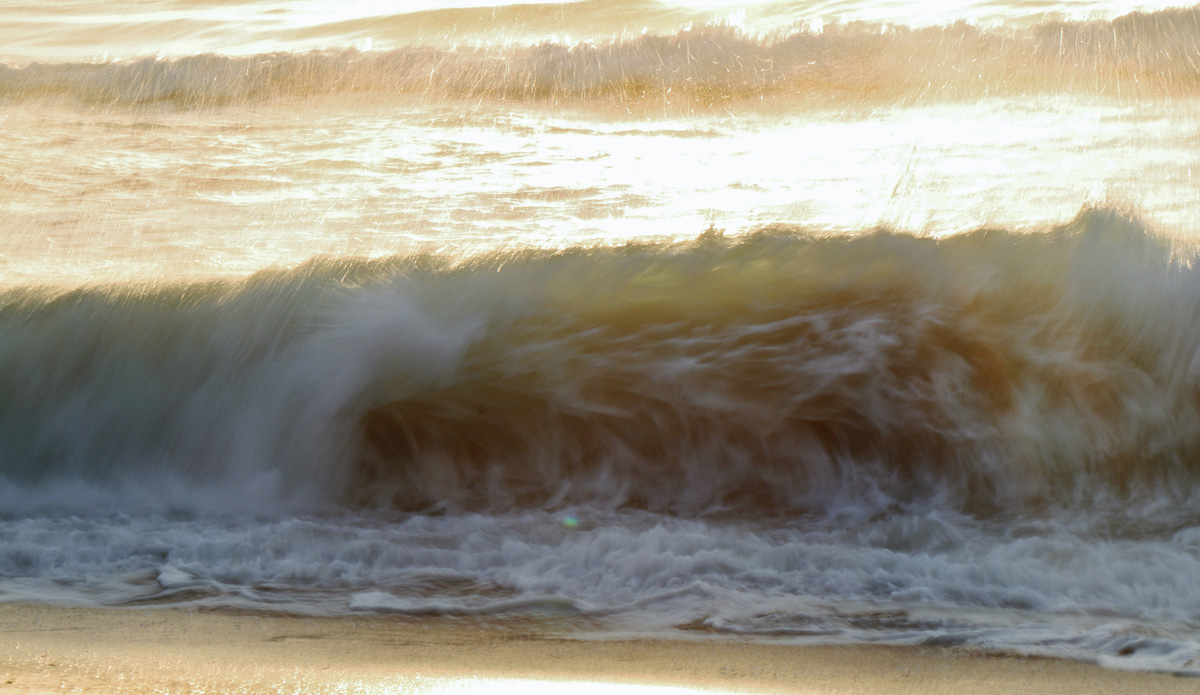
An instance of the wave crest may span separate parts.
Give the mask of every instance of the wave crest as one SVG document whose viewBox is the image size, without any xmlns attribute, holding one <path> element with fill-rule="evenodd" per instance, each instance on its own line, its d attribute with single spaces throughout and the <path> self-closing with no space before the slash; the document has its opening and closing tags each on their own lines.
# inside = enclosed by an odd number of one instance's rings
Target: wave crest
<svg viewBox="0 0 1200 695">
<path fill-rule="evenodd" d="M 701 107 L 736 100 L 776 98 L 816 101 L 910 101 L 1069 92 L 1128 98 L 1195 95 L 1200 84 L 1200 8 L 1131 14 L 1111 21 L 1046 23 L 1027 30 L 985 30 L 964 23 L 925 28 L 853 23 L 766 37 L 751 36 L 727 25 L 707 25 L 673 34 L 567 46 L 551 43 L 522 47 L 466 47 L 453 50 L 419 47 L 377 52 L 346 50 L 264 54 L 246 57 L 201 55 L 169 60 L 148 58 L 126 63 L 36 63 L 20 67 L 0 67 L 0 96 L 7 99 L 64 97 L 87 104 L 122 105 L 165 103 L 194 108 L 318 95 L 362 93 L 440 98 L 480 98 L 514 100 L 649 102 Z"/>
</svg>

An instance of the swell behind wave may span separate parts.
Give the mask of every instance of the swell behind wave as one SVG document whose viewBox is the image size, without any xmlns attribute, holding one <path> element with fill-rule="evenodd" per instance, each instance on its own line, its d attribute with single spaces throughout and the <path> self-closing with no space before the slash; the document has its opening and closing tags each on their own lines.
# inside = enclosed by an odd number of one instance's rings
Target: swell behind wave
<svg viewBox="0 0 1200 695">
<path fill-rule="evenodd" d="M 0 99 L 62 97 L 85 104 L 116 105 L 167 103 L 187 109 L 318 95 L 364 93 L 423 97 L 626 103 L 649 99 L 694 106 L 770 97 L 825 101 L 904 102 L 1068 92 L 1127 98 L 1194 96 L 1200 88 L 1200 8 L 1129 14 L 1111 21 L 1049 22 L 1030 29 L 982 29 L 964 23 L 925 28 L 855 23 L 756 38 L 727 25 L 706 25 L 676 33 L 569 46 L 551 43 L 528 46 L 464 47 L 453 50 L 417 46 L 388 51 L 335 50 L 233 57 L 209 54 L 166 60 L 146 58 L 126 63 L 33 63 L 22 67 L 0 66 Z"/>
<path fill-rule="evenodd" d="M 85 496 L 47 497 L 36 490 L 116 489 L 107 505 L 207 504 L 200 490 L 218 489 L 229 506 L 318 508 L 347 504 L 413 509 L 515 509 L 586 503 L 692 514 L 725 509 L 753 513 L 837 513 L 933 503 L 976 513 L 1151 495 L 1184 500 L 1195 494 L 1200 423 L 1200 281 L 1189 260 L 1134 219 L 1113 209 L 1089 209 L 1068 225 L 1037 235 L 985 229 L 940 241 L 881 231 L 849 237 L 818 237 L 794 228 L 772 228 L 735 239 L 709 233 L 689 244 L 520 253 L 455 263 L 434 257 L 314 261 L 294 270 L 263 272 L 243 282 L 157 287 L 7 292 L 0 308 L 0 487 L 10 511 L 36 505 L 86 506 Z"/>
</svg>

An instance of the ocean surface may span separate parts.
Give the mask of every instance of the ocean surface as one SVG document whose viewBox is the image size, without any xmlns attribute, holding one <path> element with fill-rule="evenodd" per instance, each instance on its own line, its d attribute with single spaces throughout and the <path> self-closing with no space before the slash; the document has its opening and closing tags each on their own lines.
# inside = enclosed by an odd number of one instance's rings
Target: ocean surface
<svg viewBox="0 0 1200 695">
<path fill-rule="evenodd" d="M 1153 3 L 1058 0 L 684 2 L 633 0 L 522 3 L 482 0 L 141 0 L 130 2 L 0 0 L 0 600 L 75 605 L 256 608 L 308 615 L 552 616 L 604 635 L 963 646 L 1099 662 L 1106 667 L 1200 674 L 1200 8 Z"/>
</svg>

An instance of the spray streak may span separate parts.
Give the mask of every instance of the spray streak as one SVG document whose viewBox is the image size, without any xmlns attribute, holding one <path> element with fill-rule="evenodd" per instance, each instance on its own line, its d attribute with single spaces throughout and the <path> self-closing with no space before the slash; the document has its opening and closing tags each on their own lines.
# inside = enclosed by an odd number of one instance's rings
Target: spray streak
<svg viewBox="0 0 1200 695">
<path fill-rule="evenodd" d="M 852 23 L 772 38 L 753 38 L 730 26 L 705 26 L 667 36 L 650 35 L 607 43 L 448 50 L 418 47 L 382 52 L 337 51 L 265 54 L 248 57 L 201 55 L 171 60 L 144 59 L 126 64 L 42 64 L 0 68 L 0 95 L 9 100 L 63 96 L 86 104 L 129 105 L 166 102 L 188 109 L 293 97 L 357 92 L 441 98 L 480 98 L 510 100 L 633 102 L 653 98 L 697 107 L 767 97 L 825 102 L 902 102 L 1072 92 L 1131 99 L 1194 96 L 1200 89 L 1200 9 L 1130 14 L 1109 22 L 1048 23 L 1025 31 L 983 30 L 967 24 L 922 28 Z"/>
</svg>

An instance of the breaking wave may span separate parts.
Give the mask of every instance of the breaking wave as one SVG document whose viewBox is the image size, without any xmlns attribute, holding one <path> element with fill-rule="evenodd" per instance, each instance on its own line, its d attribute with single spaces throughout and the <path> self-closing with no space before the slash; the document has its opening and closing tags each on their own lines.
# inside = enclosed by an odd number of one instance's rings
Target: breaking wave
<svg viewBox="0 0 1200 695">
<path fill-rule="evenodd" d="M 422 98 L 473 98 L 575 102 L 579 101 L 668 103 L 698 107 L 765 97 L 819 102 L 904 102 L 1070 92 L 1132 99 L 1193 96 L 1200 90 L 1200 8 L 1129 14 L 1111 21 L 1048 22 L 1029 29 L 982 29 L 966 23 L 922 28 L 856 22 L 764 36 L 751 35 L 729 25 L 708 24 L 676 33 L 587 43 L 441 48 L 414 46 L 387 51 L 329 50 L 304 53 L 280 52 L 250 56 L 196 55 L 173 59 L 145 58 L 129 62 L 45 63 L 0 67 L 0 100 L 60 97 L 86 104 L 121 106 L 158 103 L 194 108 L 331 94 L 413 95 Z"/>
<path fill-rule="evenodd" d="M 418 510 L 561 508 L 575 503 L 678 513 L 831 514 L 933 504 L 985 516 L 1013 509 L 1151 498 L 1192 499 L 1200 479 L 1200 279 L 1187 256 L 1123 212 L 1099 207 L 1052 231 L 1028 234 L 986 229 L 937 241 L 878 230 L 851 237 L 814 235 L 795 228 L 770 228 L 735 239 L 708 232 L 692 243 L 512 253 L 457 262 L 433 256 L 369 260 L 325 259 L 231 283 L 6 291 L 0 310 L 0 493 L 10 514 L 39 507 L 202 507 L 216 498 L 229 507 L 327 509 L 346 505 Z"/>
</svg>

